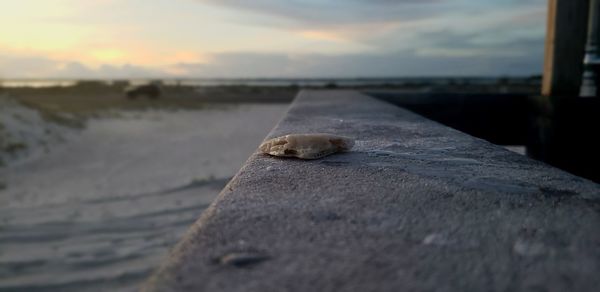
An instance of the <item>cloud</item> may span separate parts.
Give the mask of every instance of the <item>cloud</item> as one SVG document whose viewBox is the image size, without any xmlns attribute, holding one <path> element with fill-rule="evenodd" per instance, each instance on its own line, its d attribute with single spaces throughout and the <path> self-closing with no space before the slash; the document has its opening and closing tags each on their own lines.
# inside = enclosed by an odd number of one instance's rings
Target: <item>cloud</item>
<svg viewBox="0 0 600 292">
<path fill-rule="evenodd" d="M 87 66 L 79 62 L 73 61 L 62 61 L 36 56 L 4 56 L 0 55 L 0 78 L 71 78 L 75 79 L 108 78 L 142 78 L 163 77 L 168 75 L 161 70 L 127 64 L 118 66 L 105 64 L 95 68 Z"/>
<path fill-rule="evenodd" d="M 483 0 L 479 1 L 451 0 L 333 0 L 329 1 L 309 0 L 257 0 L 253 1 L 237 0 L 195 0 L 199 2 L 224 7 L 238 12 L 239 19 L 233 20 L 249 25 L 293 32 L 307 39 L 360 44 L 364 51 L 373 51 L 388 52 L 406 49 L 414 49 L 437 45 L 442 41 L 439 37 L 444 37 L 449 33 L 456 36 L 473 35 L 472 41 L 485 41 L 498 43 L 513 42 L 517 40 L 531 38 L 539 39 L 544 36 L 546 7 L 544 0 L 531 0 L 523 1 L 511 0 L 503 1 Z"/>
<path fill-rule="evenodd" d="M 497 32 L 492 36 L 486 33 L 455 33 L 445 30 L 421 34 L 422 38 L 434 40 L 431 44 L 419 47 L 416 50 L 418 54 L 425 56 L 464 56 L 499 57 L 522 56 L 540 56 L 543 54 L 544 38 L 540 36 L 531 36 L 507 35 L 503 36 L 501 32 Z"/>
<path fill-rule="evenodd" d="M 165 77 L 338 77 L 375 76 L 540 74 L 542 61 L 546 0 L 480 0 L 286 0 L 195 0 L 178 2 L 156 1 L 144 6 L 145 1 L 119 2 L 112 0 L 96 0 L 95 11 L 78 14 L 75 22 L 71 23 L 71 18 L 60 18 L 60 25 L 73 24 L 74 28 L 90 27 L 87 38 L 64 31 L 73 41 L 68 43 L 62 37 L 44 32 L 39 35 L 52 35 L 41 43 L 36 38 L 24 43 L 19 41 L 25 34 L 15 34 L 14 39 L 0 43 L 0 77 L 56 78 L 120 78 Z M 43 31 L 42 27 L 34 26 L 31 31 Z M 156 14 L 157 9 L 170 13 Z M 39 25 L 46 26 L 46 20 L 40 21 Z M 117 4 L 121 9 L 113 13 Z M 59 0 L 66 3 L 75 0 Z"/>
<path fill-rule="evenodd" d="M 241 0 L 195 0 L 201 3 L 224 7 L 241 12 L 241 17 L 237 21 L 255 25 L 271 27 L 275 24 L 280 28 L 309 30 L 320 29 L 343 29 L 349 26 L 354 27 L 372 26 L 379 23 L 384 24 L 392 22 L 407 22 L 432 17 L 446 13 L 456 6 L 456 1 L 442 0 L 424 0 L 420 1 L 414 0 L 378 0 L 374 1 L 362 0 L 332 0 L 328 1 L 310 0 L 291 0 L 287 1 L 273 0 L 255 0 L 251 1 Z"/>
<path fill-rule="evenodd" d="M 360 43 L 367 47 L 374 48 L 377 44 L 377 39 L 402 38 L 406 35 L 415 35 L 411 30 L 425 28 L 429 26 L 428 20 L 433 20 L 461 9 L 460 0 L 393 0 L 332 0 L 328 1 L 312 0 L 290 0 L 286 1 L 272 0 L 257 0 L 253 1 L 237 0 L 195 0 L 198 2 L 223 7 L 236 12 L 237 18 L 228 20 L 244 25 L 292 32 L 309 39 L 316 39 L 332 41 L 340 41 Z"/>
<path fill-rule="evenodd" d="M 409 50 L 380 54 L 356 54 L 334 55 L 312 54 L 289 55 L 283 54 L 231 53 L 214 55 L 212 63 L 206 64 L 182 63 L 174 65 L 185 76 L 205 78 L 216 77 L 236 78 L 251 77 L 286 77 L 290 78 L 345 77 L 351 78 L 355 77 L 426 76 L 471 76 L 528 75 L 539 74 L 542 67 L 542 56 L 533 51 L 514 56 L 504 55 L 493 56 L 483 55 L 466 56 L 462 55 L 424 55 L 416 51 Z"/>
<path fill-rule="evenodd" d="M 311 53 L 261 52 L 240 51 L 207 54 L 201 62 L 193 62 L 194 58 L 182 58 L 174 64 L 154 67 L 127 64 L 123 65 L 113 65 L 105 64 L 93 67 L 74 61 L 57 60 L 38 56 L 0 56 L 0 77 L 11 78 L 148 78 L 172 77 L 183 78 L 213 78 L 217 77 L 230 78 L 287 77 L 291 78 L 320 77 L 369 77 L 410 76 L 477 76 L 526 75 L 541 74 L 544 44 L 543 37 L 534 37 L 528 36 L 505 38 L 501 40 L 487 41 L 481 33 L 457 33 L 445 30 L 422 34 L 421 38 L 432 39 L 430 44 L 388 51 L 335 54 Z"/>
</svg>

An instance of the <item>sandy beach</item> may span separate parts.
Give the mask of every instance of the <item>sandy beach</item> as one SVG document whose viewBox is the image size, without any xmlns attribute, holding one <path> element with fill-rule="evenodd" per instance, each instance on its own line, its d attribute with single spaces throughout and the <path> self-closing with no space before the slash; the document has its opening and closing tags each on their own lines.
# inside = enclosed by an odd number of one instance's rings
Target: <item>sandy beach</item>
<svg viewBox="0 0 600 292">
<path fill-rule="evenodd" d="M 210 104 L 194 110 L 171 109 L 167 110 L 156 109 L 116 111 L 86 120 L 85 126 L 65 132 L 61 142 L 55 142 L 40 155 L 12 163 L 0 169 L 0 178 L 3 184 L 0 194 L 0 291 L 135 291 L 139 282 L 147 277 L 191 223 L 195 221 L 227 182 L 232 177 L 286 110 L 287 104 Z"/>
</svg>

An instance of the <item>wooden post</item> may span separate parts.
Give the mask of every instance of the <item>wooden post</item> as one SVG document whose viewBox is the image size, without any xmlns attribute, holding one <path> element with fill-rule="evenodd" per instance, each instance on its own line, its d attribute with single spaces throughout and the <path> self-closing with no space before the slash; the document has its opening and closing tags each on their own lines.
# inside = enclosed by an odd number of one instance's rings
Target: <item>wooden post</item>
<svg viewBox="0 0 600 292">
<path fill-rule="evenodd" d="M 584 71 L 580 97 L 592 97 L 597 98 L 599 95 L 599 82 L 598 78 L 600 74 L 600 0 L 591 0 L 589 18 L 589 22 L 585 55 L 584 62 Z"/>
<path fill-rule="evenodd" d="M 589 0 L 549 0 L 548 11 L 547 33 L 545 47 L 545 59 L 542 89 L 542 95 L 546 96 L 561 97 L 578 97 L 582 79 L 584 52 L 588 22 Z"/>
<path fill-rule="evenodd" d="M 588 18 L 590 7 L 590 0 L 549 0 L 548 21 L 544 75 L 542 89 L 542 96 L 536 99 L 532 104 L 531 120 L 527 146 L 527 154 L 532 157 L 561 168 L 575 174 L 589 178 L 600 182 L 600 174 L 598 167 L 600 160 L 598 153 L 600 143 L 595 134 L 600 123 L 600 98 L 580 98 L 580 92 L 584 68 L 584 50 L 587 38 Z"/>
</svg>

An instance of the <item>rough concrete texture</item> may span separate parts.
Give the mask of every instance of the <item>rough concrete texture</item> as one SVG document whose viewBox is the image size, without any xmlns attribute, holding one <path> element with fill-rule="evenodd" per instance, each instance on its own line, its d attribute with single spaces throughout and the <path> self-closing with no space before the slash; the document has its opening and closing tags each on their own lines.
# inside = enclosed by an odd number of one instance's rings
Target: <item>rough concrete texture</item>
<svg viewBox="0 0 600 292">
<path fill-rule="evenodd" d="M 164 264 L 143 288 L 147 291 L 596 291 L 600 285 L 600 185 L 572 175 L 465 134 L 373 98 L 350 91 L 303 91 L 292 105 L 287 115 L 271 133 L 268 138 L 291 133 L 327 132 L 356 138 L 357 144 L 353 151 L 312 161 L 270 157 L 256 152 L 174 249 Z"/>
</svg>

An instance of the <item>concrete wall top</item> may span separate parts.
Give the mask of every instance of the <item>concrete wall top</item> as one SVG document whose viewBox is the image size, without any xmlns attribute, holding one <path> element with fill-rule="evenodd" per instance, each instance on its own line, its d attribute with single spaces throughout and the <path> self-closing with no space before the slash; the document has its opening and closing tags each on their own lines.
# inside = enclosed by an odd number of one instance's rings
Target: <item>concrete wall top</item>
<svg viewBox="0 0 600 292">
<path fill-rule="evenodd" d="M 351 91 L 302 91 L 284 118 L 268 136 L 273 137 L 291 133 L 325 132 L 354 137 L 357 142 L 353 151 L 310 161 L 277 158 L 255 153 L 178 244 L 155 275 L 144 286 L 144 291 L 520 291 L 597 291 L 600 282 L 600 185 L 567 173 L 460 132 L 379 100 Z"/>
</svg>

